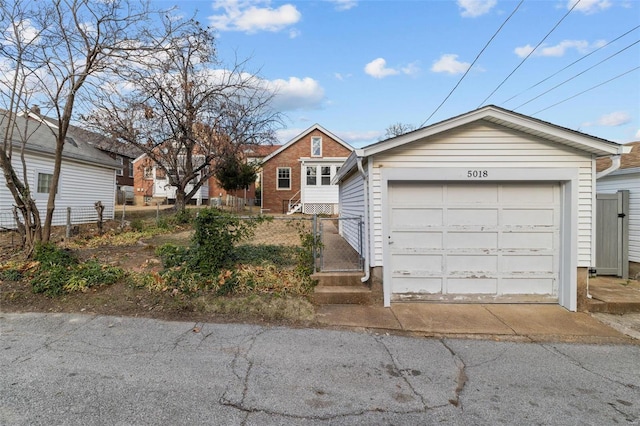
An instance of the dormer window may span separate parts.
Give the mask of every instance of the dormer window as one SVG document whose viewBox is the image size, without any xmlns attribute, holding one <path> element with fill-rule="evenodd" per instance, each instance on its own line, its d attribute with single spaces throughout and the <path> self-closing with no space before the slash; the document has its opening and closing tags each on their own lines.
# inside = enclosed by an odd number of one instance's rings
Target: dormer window
<svg viewBox="0 0 640 426">
<path fill-rule="evenodd" d="M 321 157 L 322 155 L 322 138 L 320 137 L 312 137 L 311 140 L 311 156 L 314 157 Z"/>
</svg>

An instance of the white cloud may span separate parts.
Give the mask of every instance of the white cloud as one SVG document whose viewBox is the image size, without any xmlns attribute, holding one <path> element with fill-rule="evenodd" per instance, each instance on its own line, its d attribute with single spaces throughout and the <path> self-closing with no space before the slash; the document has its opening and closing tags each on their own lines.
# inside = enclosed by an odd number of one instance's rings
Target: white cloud
<svg viewBox="0 0 640 426">
<path fill-rule="evenodd" d="M 569 49 L 574 49 L 583 54 L 588 52 L 591 49 L 602 47 L 606 42 L 602 40 L 598 40 L 592 44 L 585 40 L 564 40 L 557 44 L 552 46 L 542 46 L 534 52 L 534 56 L 551 57 L 561 57 L 565 55 Z M 533 51 L 534 47 L 528 44 L 527 45 L 515 48 L 514 53 L 519 57 L 523 58 L 530 54 Z"/>
<path fill-rule="evenodd" d="M 382 78 L 393 75 L 396 75 L 400 72 L 392 68 L 386 68 L 386 60 L 382 58 L 378 58 L 365 65 L 365 73 L 375 78 L 381 79 Z"/>
<path fill-rule="evenodd" d="M 279 79 L 267 82 L 267 87 L 275 94 L 273 102 L 273 107 L 280 111 L 289 111 L 299 109 L 315 109 L 321 106 L 324 99 L 324 90 L 317 81 L 309 77 L 301 78 L 291 77 L 287 80 Z"/>
<path fill-rule="evenodd" d="M 391 68 L 387 67 L 385 58 L 377 58 L 365 65 L 364 69 L 365 73 L 375 78 L 381 79 L 393 75 L 403 74 L 408 75 L 414 75 L 418 73 L 420 69 L 415 62 L 409 64 L 405 66 L 401 66 L 399 69 Z"/>
<path fill-rule="evenodd" d="M 335 72 L 334 75 L 335 78 L 340 81 L 344 81 L 347 79 L 352 77 L 353 76 L 351 73 L 345 74 Z"/>
<path fill-rule="evenodd" d="M 335 4 L 335 9 L 339 11 L 343 11 L 351 9 L 357 6 L 358 2 L 357 0 L 329 0 L 330 2 Z"/>
<path fill-rule="evenodd" d="M 602 116 L 597 120 L 597 124 L 601 126 L 614 127 L 623 125 L 631 122 L 631 117 L 628 113 L 621 111 L 616 111 Z"/>
<path fill-rule="evenodd" d="M 497 0 L 458 0 L 457 3 L 460 9 L 462 9 L 461 16 L 466 17 L 477 17 L 483 15 L 487 13 L 497 4 Z"/>
<path fill-rule="evenodd" d="M 635 138 L 639 140 L 640 140 L 640 130 L 639 128 L 635 135 Z"/>
<path fill-rule="evenodd" d="M 375 131 L 336 131 L 335 134 L 348 143 L 353 146 L 356 147 L 364 146 L 370 143 L 376 142 L 382 138 L 385 132 Z"/>
<path fill-rule="evenodd" d="M 254 33 L 260 31 L 266 31 L 277 32 L 298 22 L 301 18 L 301 14 L 293 4 L 284 4 L 277 8 L 269 7 L 271 1 L 267 0 L 216 0 L 213 4 L 213 10 L 223 9 L 224 13 L 219 15 L 214 15 L 209 17 L 211 24 L 216 30 L 223 31 L 241 31 L 249 33 Z"/>
<path fill-rule="evenodd" d="M 443 54 L 439 59 L 434 62 L 431 68 L 431 71 L 436 72 L 443 72 L 451 74 L 460 74 L 465 72 L 470 66 L 470 64 L 465 62 L 461 62 L 457 60 L 458 55 L 454 54 Z"/>
<path fill-rule="evenodd" d="M 608 9 L 613 4 L 608 0 L 581 0 L 573 10 L 586 14 L 591 14 Z M 567 9 L 571 9 L 577 0 L 567 0 Z"/>
</svg>

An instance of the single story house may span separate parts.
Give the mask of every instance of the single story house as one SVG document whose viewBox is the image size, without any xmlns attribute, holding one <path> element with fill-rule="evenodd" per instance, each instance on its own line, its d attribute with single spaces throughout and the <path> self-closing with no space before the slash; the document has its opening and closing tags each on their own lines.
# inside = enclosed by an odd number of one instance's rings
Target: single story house
<svg viewBox="0 0 640 426">
<path fill-rule="evenodd" d="M 101 201 L 104 207 L 103 218 L 113 219 L 116 194 L 116 171 L 121 167 L 112 158 L 92 146 L 82 139 L 73 136 L 69 132 L 63 149 L 59 185 L 56 200 L 53 226 L 66 225 L 66 209 L 72 207 L 73 223 L 92 222 L 97 219 L 97 213 L 94 208 L 94 203 Z M 15 117 L 15 129 L 12 140 L 13 150 L 12 163 L 19 177 L 23 179 L 21 162 L 19 152 L 22 143 L 18 134 L 24 134 L 26 127 L 28 136 L 25 146 L 25 160 L 28 175 L 26 179 L 29 184 L 38 207 L 43 214 L 46 208 L 53 171 L 56 140 L 51 128 L 52 124 L 31 115 Z M 16 226 L 11 211 L 15 202 L 5 183 L 4 176 L 0 176 L 0 227 L 12 229 Z M 0 117 L 0 130 L 3 135 L 9 122 L 5 112 Z"/>
<path fill-rule="evenodd" d="M 338 186 L 331 182 L 342 164 L 353 151 L 351 146 L 318 124 L 310 127 L 264 158 L 262 165 L 261 187 L 262 191 L 262 211 L 273 213 L 336 214 L 338 205 Z"/>
<path fill-rule="evenodd" d="M 628 230 L 628 235 L 621 236 L 627 244 L 622 249 L 627 249 L 628 259 L 628 277 L 640 277 L 640 141 L 625 144 L 631 148 L 630 152 L 621 156 L 618 169 L 597 179 L 597 194 L 614 194 L 620 191 L 628 191 L 627 207 L 628 211 L 621 213 L 625 216 L 619 218 L 620 221 L 626 221 L 624 228 Z M 611 167 L 612 161 L 606 157 L 597 161 L 597 172 L 603 172 Z M 607 245 L 598 244 L 598 247 L 607 247 Z M 598 265 L 597 271 L 599 275 L 601 269 Z M 602 235 L 603 239 L 609 235 Z"/>
<path fill-rule="evenodd" d="M 364 241 L 365 281 L 372 275 L 374 290 L 381 287 L 385 306 L 404 300 L 435 300 L 439 301 L 557 303 L 572 311 L 582 308 L 587 292 L 588 270 L 594 263 L 595 158 L 620 155 L 629 151 L 628 147 L 494 106 L 487 106 L 423 128 L 355 150 L 340 169 L 334 180 L 339 186 L 341 216 L 358 216 L 364 219 Z M 349 241 L 354 233 L 346 223 L 339 232 Z"/>
</svg>

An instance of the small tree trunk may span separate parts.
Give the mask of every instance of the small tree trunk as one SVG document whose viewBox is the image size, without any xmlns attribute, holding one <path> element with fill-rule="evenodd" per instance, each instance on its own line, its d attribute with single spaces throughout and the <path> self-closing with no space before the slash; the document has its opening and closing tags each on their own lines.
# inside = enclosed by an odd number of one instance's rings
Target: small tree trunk
<svg viewBox="0 0 640 426">
<path fill-rule="evenodd" d="M 179 188 L 178 187 L 176 191 L 176 195 L 175 208 L 176 212 L 181 212 L 185 210 L 186 208 L 186 203 L 185 201 L 186 195 L 183 189 Z"/>
</svg>

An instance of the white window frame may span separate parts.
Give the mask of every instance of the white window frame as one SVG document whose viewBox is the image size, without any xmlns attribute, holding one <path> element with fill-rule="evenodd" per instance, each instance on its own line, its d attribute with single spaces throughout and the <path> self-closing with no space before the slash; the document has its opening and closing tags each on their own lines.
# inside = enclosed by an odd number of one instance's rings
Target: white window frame
<svg viewBox="0 0 640 426">
<path fill-rule="evenodd" d="M 290 167 L 277 167 L 276 170 L 276 189 L 280 191 L 289 190 L 291 190 L 292 184 L 292 168 Z M 287 170 L 288 172 L 288 176 L 289 186 L 285 188 L 286 187 L 280 187 L 280 170 Z"/>
<path fill-rule="evenodd" d="M 116 170 L 116 175 L 119 176 L 124 176 L 124 170 L 123 172 L 124 165 L 124 161 L 123 157 L 119 156 L 116 156 L 116 161 L 120 166 L 120 168 Z"/>
<path fill-rule="evenodd" d="M 311 157 L 322 157 L 322 137 L 318 136 L 315 136 L 311 137 Z"/>
<path fill-rule="evenodd" d="M 130 158 L 128 161 L 128 176 L 129 178 L 133 178 L 134 176 L 134 165 L 132 160 Z"/>
<path fill-rule="evenodd" d="M 51 187 L 51 182 L 53 179 L 53 170 L 35 170 L 35 180 L 34 184 L 35 190 L 35 199 L 43 199 L 48 198 Z M 40 175 L 47 175 L 51 176 L 51 180 L 49 183 L 49 188 L 47 192 L 39 192 L 39 181 Z M 58 193 L 60 192 L 61 182 L 62 180 L 60 176 L 58 187 Z"/>
<path fill-rule="evenodd" d="M 330 166 L 320 166 L 320 186 L 329 186 L 333 175 L 332 172 L 332 167 Z M 328 169 L 328 175 L 322 173 L 323 169 Z M 325 184 L 324 178 L 328 179 Z"/>
<path fill-rule="evenodd" d="M 153 168 L 152 166 L 148 166 L 143 168 L 143 179 L 146 180 L 152 180 L 154 179 L 154 175 Z"/>
<path fill-rule="evenodd" d="M 317 166 L 305 166 L 305 186 L 317 186 L 318 180 L 318 173 Z M 309 178 L 313 178 L 313 183 L 309 183 Z M 312 170 L 313 170 L 312 174 L 308 173 Z"/>
</svg>

